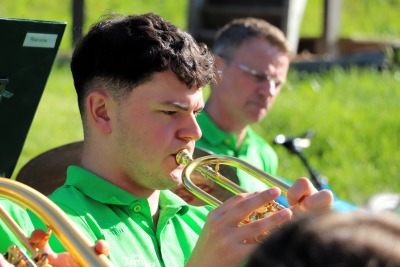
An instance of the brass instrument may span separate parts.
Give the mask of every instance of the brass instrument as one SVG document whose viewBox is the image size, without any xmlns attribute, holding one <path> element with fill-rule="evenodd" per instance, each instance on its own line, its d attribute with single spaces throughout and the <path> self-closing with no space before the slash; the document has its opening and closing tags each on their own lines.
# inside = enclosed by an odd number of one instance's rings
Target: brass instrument
<svg viewBox="0 0 400 267">
<path fill-rule="evenodd" d="M 73 223 L 67 215 L 55 204 L 44 195 L 32 188 L 22 183 L 6 178 L 0 178 L 0 196 L 10 200 L 23 207 L 29 209 L 37 215 L 41 220 L 47 224 L 50 229 L 57 237 L 61 243 L 69 252 L 76 262 L 81 266 L 114 266 L 105 255 L 97 255 L 93 250 L 91 242 L 81 233 L 74 227 Z M 37 252 L 29 243 L 27 239 L 11 217 L 3 214 L 2 218 L 19 239 L 26 247 L 28 251 L 32 254 L 32 258 L 37 256 Z M 5 209 L 0 209 L 0 213 Z M 37 266 L 35 265 L 25 265 L 28 266 Z"/>
<path fill-rule="evenodd" d="M 284 182 L 273 176 L 256 168 L 250 164 L 240 159 L 228 156 L 214 155 L 204 156 L 196 159 L 192 159 L 187 149 L 182 149 L 176 156 L 176 163 L 186 165 L 183 171 L 183 175 L 182 179 L 185 186 L 192 194 L 214 207 L 218 207 L 222 202 L 206 192 L 202 190 L 191 181 L 191 176 L 192 172 L 197 171 L 202 175 L 218 184 L 235 194 L 248 192 L 238 185 L 222 175 L 218 173 L 219 165 L 228 165 L 242 170 L 248 173 L 260 181 L 272 187 L 274 186 L 279 187 L 283 195 L 287 197 L 287 191 L 290 186 Z M 255 211 L 242 221 L 242 223 L 247 223 L 254 220 L 266 217 L 273 213 L 286 208 L 275 201 L 273 201 Z M 215 169 L 212 169 L 209 165 L 215 165 Z"/>
</svg>

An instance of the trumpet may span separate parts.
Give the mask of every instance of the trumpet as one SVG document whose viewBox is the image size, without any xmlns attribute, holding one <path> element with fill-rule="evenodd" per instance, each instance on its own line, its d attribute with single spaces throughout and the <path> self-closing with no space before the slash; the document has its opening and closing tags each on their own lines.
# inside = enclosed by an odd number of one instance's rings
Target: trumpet
<svg viewBox="0 0 400 267">
<path fill-rule="evenodd" d="M 56 236 L 62 244 L 70 253 L 79 266 L 114 266 L 105 255 L 96 255 L 92 248 L 92 245 L 88 238 L 77 230 L 68 216 L 55 204 L 44 195 L 32 188 L 22 183 L 6 178 L 0 177 L 0 196 L 10 200 L 22 207 L 29 209 L 38 216 L 41 220 L 47 224 L 49 228 Z M 27 264 L 17 266 L 50 266 L 48 265 L 36 265 L 34 259 L 42 257 L 41 253 L 31 246 L 29 242 L 19 227 L 11 217 L 6 212 L 0 205 L 0 216 L 30 253 L 32 258 L 27 258 L 27 255 L 19 249 L 21 260 Z"/>
<path fill-rule="evenodd" d="M 221 164 L 226 165 L 240 169 L 248 173 L 255 178 L 271 187 L 275 186 L 280 188 L 282 195 L 287 196 L 287 192 L 290 186 L 286 183 L 271 175 L 258 169 L 252 165 L 238 158 L 228 156 L 216 155 L 215 154 L 192 159 L 187 149 L 183 149 L 176 154 L 176 162 L 179 164 L 186 165 L 183 171 L 182 178 L 183 183 L 187 190 L 200 199 L 215 208 L 222 204 L 223 202 L 208 193 L 200 189 L 197 185 L 192 182 L 191 178 L 192 172 L 197 171 L 204 177 L 213 181 L 231 192 L 235 194 L 246 193 L 247 191 L 218 172 Z M 255 220 L 267 217 L 276 212 L 285 208 L 285 207 L 275 201 L 272 201 L 254 211 L 246 218 L 241 222 L 245 224 Z M 215 165 L 214 169 L 208 165 Z"/>
</svg>

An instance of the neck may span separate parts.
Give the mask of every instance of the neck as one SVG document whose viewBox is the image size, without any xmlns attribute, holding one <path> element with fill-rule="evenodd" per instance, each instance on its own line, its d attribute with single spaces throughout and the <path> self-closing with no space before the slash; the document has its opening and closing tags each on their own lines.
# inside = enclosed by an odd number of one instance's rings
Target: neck
<svg viewBox="0 0 400 267">
<path fill-rule="evenodd" d="M 151 214 L 153 218 L 154 225 L 156 226 L 158 221 L 159 205 L 159 200 L 160 192 L 161 191 L 147 188 L 135 182 L 134 180 L 127 177 L 122 173 L 118 171 L 113 167 L 116 165 L 110 164 L 113 160 L 106 159 L 102 156 L 98 156 L 107 154 L 107 151 L 99 151 L 95 149 L 89 149 L 90 144 L 86 144 L 83 148 L 80 165 L 84 168 L 92 172 L 107 181 L 122 189 L 138 198 L 147 198 L 149 205 Z M 101 146 L 96 146 L 97 149 L 101 149 Z"/>
<path fill-rule="evenodd" d="M 145 188 L 137 184 L 132 180 L 125 177 L 120 179 L 115 178 L 118 177 L 123 177 L 123 175 L 114 173 L 113 169 L 107 168 L 107 164 L 101 161 L 93 161 L 90 159 L 95 158 L 88 155 L 88 150 L 83 150 L 81 162 L 81 166 L 86 169 L 94 173 L 99 176 L 103 179 L 128 192 L 138 198 L 147 198 L 150 206 L 151 212 L 153 216 L 158 213 L 158 204 L 160 191 L 151 189 Z"/>
<path fill-rule="evenodd" d="M 243 125 L 239 123 L 238 122 L 235 118 L 231 118 L 230 115 L 225 112 L 221 109 L 218 108 L 218 105 L 214 105 L 211 103 L 207 102 L 207 103 L 204 110 L 216 125 L 222 130 L 227 133 L 236 135 L 237 137 L 237 142 L 236 147 L 239 147 L 244 139 L 246 135 L 247 131 L 246 125 Z"/>
<path fill-rule="evenodd" d="M 245 128 L 240 132 L 242 133 L 239 133 L 237 137 L 237 141 L 236 146 L 237 148 L 240 147 L 240 146 L 245 138 L 245 137 L 247 133 L 247 128 Z"/>
<path fill-rule="evenodd" d="M 159 200 L 160 192 L 158 189 L 157 191 L 153 191 L 155 192 L 149 197 L 148 198 L 149 205 L 150 207 L 151 213 L 153 220 L 154 227 L 156 230 L 157 226 L 159 217 Z"/>
<path fill-rule="evenodd" d="M 151 214 L 154 215 L 158 212 L 159 202 L 160 191 L 159 190 L 155 190 L 154 193 L 147 198 L 148 200 L 151 211 Z"/>
</svg>

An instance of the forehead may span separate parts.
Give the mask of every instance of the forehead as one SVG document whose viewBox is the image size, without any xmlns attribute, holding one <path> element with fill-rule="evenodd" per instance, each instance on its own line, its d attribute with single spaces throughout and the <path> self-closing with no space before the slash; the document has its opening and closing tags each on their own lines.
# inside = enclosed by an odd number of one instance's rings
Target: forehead
<svg viewBox="0 0 400 267">
<path fill-rule="evenodd" d="M 189 89 L 186 84 L 181 82 L 172 71 L 165 71 L 163 72 L 157 72 L 152 75 L 151 79 L 144 83 L 133 89 L 131 96 L 133 101 L 138 101 L 159 103 L 178 102 L 186 103 L 191 106 L 202 106 L 203 104 L 202 88 L 194 87 Z"/>
<path fill-rule="evenodd" d="M 260 38 L 250 38 L 242 43 L 240 47 L 237 50 L 232 60 L 237 63 L 244 64 L 251 68 L 262 70 L 270 70 L 272 66 L 281 76 L 286 76 L 289 66 L 289 56 L 287 53 L 283 52 L 276 46 L 270 44 L 267 40 Z"/>
<path fill-rule="evenodd" d="M 270 59 L 272 62 L 275 58 L 279 58 L 283 57 L 289 59 L 289 55 L 282 51 L 276 46 L 269 43 L 271 42 L 261 38 L 255 37 L 247 40 L 242 43 L 238 48 L 233 58 L 241 58 L 245 57 L 249 58 L 253 60 L 261 61 L 265 59 Z"/>
</svg>

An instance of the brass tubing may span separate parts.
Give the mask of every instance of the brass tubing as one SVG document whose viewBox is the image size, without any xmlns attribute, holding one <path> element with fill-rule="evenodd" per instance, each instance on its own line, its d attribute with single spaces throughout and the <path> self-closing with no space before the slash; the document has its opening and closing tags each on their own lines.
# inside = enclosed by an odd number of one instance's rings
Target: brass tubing
<svg viewBox="0 0 400 267">
<path fill-rule="evenodd" d="M 287 192 L 290 186 L 284 182 L 273 176 L 256 168 L 252 165 L 244 161 L 234 157 L 218 155 L 212 155 L 201 157 L 196 159 L 192 159 L 188 151 L 185 149 L 178 152 L 176 158 L 177 164 L 182 164 L 186 166 L 183 172 L 183 183 L 188 190 L 197 197 L 214 207 L 216 207 L 222 204 L 222 202 L 202 190 L 193 183 L 190 177 L 192 172 L 196 170 L 200 172 L 205 177 L 212 180 L 232 192 L 237 194 L 242 193 L 248 192 L 242 188 L 206 165 L 222 164 L 234 167 L 242 170 L 248 173 L 255 178 L 271 187 L 275 186 L 279 188 L 284 196 L 287 196 Z M 279 206 L 283 208 L 285 207 Z"/>
<path fill-rule="evenodd" d="M 80 266 L 113 266 L 107 257 L 103 255 L 96 255 L 93 249 L 93 245 L 86 236 L 79 232 L 74 224 L 66 214 L 55 204 L 44 195 L 32 188 L 22 183 L 6 178 L 0 177 L 0 196 L 8 199 L 23 207 L 28 209 L 35 213 L 41 220 L 47 224 L 62 244 Z M 21 240 L 22 243 L 26 242 Z"/>
</svg>

